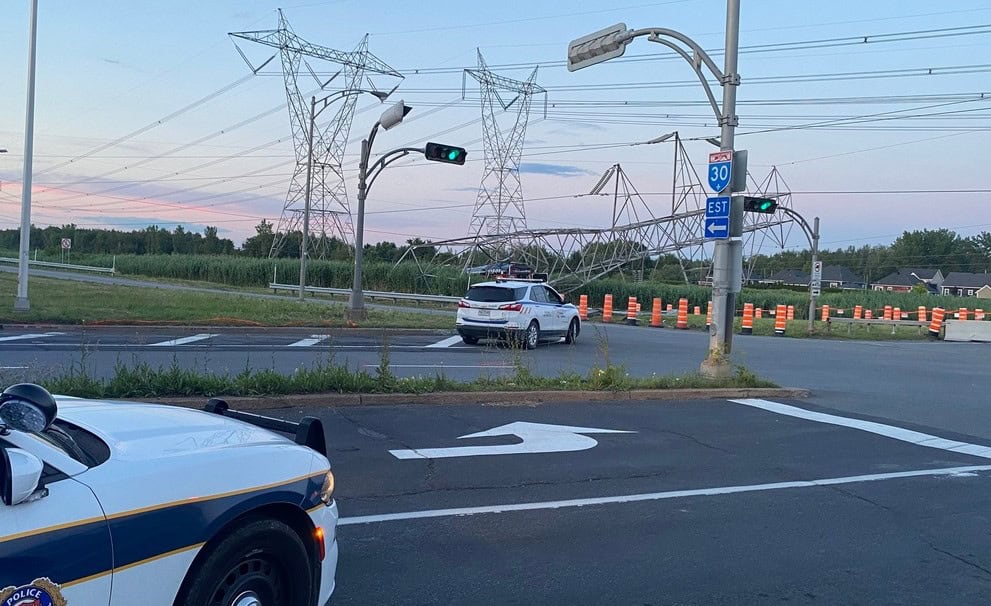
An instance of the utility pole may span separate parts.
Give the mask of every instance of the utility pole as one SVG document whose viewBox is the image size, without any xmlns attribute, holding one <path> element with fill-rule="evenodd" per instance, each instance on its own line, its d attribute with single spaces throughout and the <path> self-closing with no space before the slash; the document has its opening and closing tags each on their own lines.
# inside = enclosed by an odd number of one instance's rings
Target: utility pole
<svg viewBox="0 0 991 606">
<path fill-rule="evenodd" d="M 817 283 L 815 273 L 815 267 L 818 261 L 819 227 L 819 217 L 815 217 L 814 220 L 811 241 L 812 239 L 812 274 L 810 277 L 810 299 L 808 323 L 808 333 L 813 334 L 815 327 L 814 323 L 817 304 L 817 293 L 822 283 Z"/>
<path fill-rule="evenodd" d="M 729 239 L 715 242 L 713 262 L 713 318 L 710 327 L 709 351 L 701 366 L 701 373 L 715 377 L 728 376 L 732 370 L 728 357 L 731 352 L 736 299 L 742 285 L 742 248 L 743 196 L 731 196 Z M 738 117 L 735 112 L 737 92 L 741 76 L 737 73 L 738 60 L 740 9 L 740 0 L 727 0 L 725 55 L 722 86 L 723 90 L 722 112 L 720 118 L 721 131 L 720 142 L 722 151 L 734 150 L 735 129 L 738 124 Z M 732 187 L 728 185 L 721 195 L 730 195 Z M 733 170 L 742 168 L 734 164 Z"/>
<path fill-rule="evenodd" d="M 28 291 L 32 188 L 34 116 L 37 32 L 37 18 L 38 0 L 32 0 L 30 18 L 29 52 L 27 92 L 27 104 L 25 130 L 22 187 L 21 230 L 20 234 L 18 268 L 18 287 L 14 305 L 14 311 L 30 311 Z"/>
<path fill-rule="evenodd" d="M 735 130 L 739 120 L 735 110 L 740 77 L 737 72 L 739 41 L 740 0 L 727 0 L 725 56 L 724 69 L 720 69 L 700 45 L 684 34 L 667 28 L 649 28 L 628 30 L 623 22 L 571 41 L 568 50 L 568 70 L 574 71 L 623 55 L 628 44 L 636 37 L 647 36 L 649 41 L 659 43 L 673 50 L 691 65 L 699 78 L 708 101 L 721 127 L 720 148 L 725 151 L 733 151 Z M 710 327 L 710 343 L 708 353 L 701 366 L 701 371 L 708 376 L 728 376 L 732 370 L 729 360 L 731 350 L 736 298 L 742 284 L 743 196 L 731 196 L 728 239 L 715 244 L 713 264 L 713 321 Z M 722 108 L 718 105 L 703 68 L 716 78 L 723 89 Z M 722 194 L 729 196 L 738 180 L 731 176 Z M 746 169 L 735 162 L 732 170 Z"/>
<path fill-rule="evenodd" d="M 311 202 L 313 151 L 313 135 L 316 116 L 316 98 L 314 95 L 311 99 L 311 108 L 308 133 L 308 144 L 304 200 L 303 226 L 300 253 L 299 298 L 301 302 L 305 300 L 309 231 L 309 226 Z"/>
</svg>

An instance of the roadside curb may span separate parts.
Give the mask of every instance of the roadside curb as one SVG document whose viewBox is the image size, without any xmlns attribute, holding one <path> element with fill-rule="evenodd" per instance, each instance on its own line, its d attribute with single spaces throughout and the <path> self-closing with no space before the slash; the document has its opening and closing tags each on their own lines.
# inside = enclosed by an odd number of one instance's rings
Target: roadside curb
<svg viewBox="0 0 991 606">
<path fill-rule="evenodd" d="M 808 398 L 811 394 L 810 390 L 798 388 L 717 388 L 713 389 L 669 389 L 622 391 L 532 391 L 510 392 L 444 392 L 420 394 L 346 394 L 336 393 L 291 395 L 256 397 L 222 397 L 232 408 L 240 410 L 265 410 L 312 407 L 352 407 L 398 405 L 531 405 L 573 402 L 705 400 L 741 398 L 772 398 L 785 399 Z M 184 397 L 180 398 L 140 398 L 142 402 L 157 403 L 192 408 L 203 408 L 209 397 Z"/>
</svg>

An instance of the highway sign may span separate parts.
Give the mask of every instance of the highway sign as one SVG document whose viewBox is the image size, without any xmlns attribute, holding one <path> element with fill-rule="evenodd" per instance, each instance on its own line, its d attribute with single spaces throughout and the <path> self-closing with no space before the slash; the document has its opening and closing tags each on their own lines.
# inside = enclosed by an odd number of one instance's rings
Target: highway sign
<svg viewBox="0 0 991 606">
<path fill-rule="evenodd" d="M 707 197 L 706 211 L 704 222 L 704 238 L 711 238 L 726 239 L 729 235 L 729 221 L 731 201 L 730 196 Z"/>
<path fill-rule="evenodd" d="M 816 297 L 820 296 L 821 292 L 820 287 L 816 286 L 815 286 L 811 288 L 811 296 L 816 296 Z"/>
<path fill-rule="evenodd" d="M 812 278 L 813 282 L 817 282 L 821 281 L 822 277 L 823 264 L 822 261 L 816 261 L 813 265 L 812 274 Z"/>
<path fill-rule="evenodd" d="M 719 193 L 726 189 L 730 182 L 732 176 L 733 150 L 726 150 L 728 151 L 713 152 L 709 154 L 708 177 L 708 182 L 711 189 L 717 193 Z"/>
<path fill-rule="evenodd" d="M 69 238 L 62 238 L 61 241 L 61 249 L 66 250 L 70 250 L 72 245 L 72 240 Z"/>
<path fill-rule="evenodd" d="M 525 422 L 514 422 L 485 431 L 462 436 L 457 439 L 466 439 L 499 436 L 514 436 L 523 441 L 512 444 L 456 447 L 446 448 L 422 448 L 411 450 L 390 450 L 389 452 L 398 459 L 430 459 L 473 456 L 515 454 L 527 454 L 580 451 L 590 449 L 597 445 L 597 440 L 581 434 L 632 433 L 637 432 L 583 427 L 577 427 Z"/>
</svg>

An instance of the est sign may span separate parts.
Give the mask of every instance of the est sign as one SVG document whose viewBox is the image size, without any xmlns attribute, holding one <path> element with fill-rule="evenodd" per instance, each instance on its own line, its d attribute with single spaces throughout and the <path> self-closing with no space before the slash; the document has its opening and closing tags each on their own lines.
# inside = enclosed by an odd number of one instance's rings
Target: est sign
<svg viewBox="0 0 991 606">
<path fill-rule="evenodd" d="M 706 205 L 706 211 L 704 219 L 704 238 L 713 238 L 724 239 L 729 237 L 729 225 L 731 198 L 728 196 L 721 196 L 707 198 Z"/>
<path fill-rule="evenodd" d="M 719 193 L 726 189 L 730 182 L 732 175 L 732 170 L 733 150 L 727 150 L 725 151 L 713 152 L 709 154 L 708 177 L 708 182 L 710 187 L 714 192 Z"/>
</svg>

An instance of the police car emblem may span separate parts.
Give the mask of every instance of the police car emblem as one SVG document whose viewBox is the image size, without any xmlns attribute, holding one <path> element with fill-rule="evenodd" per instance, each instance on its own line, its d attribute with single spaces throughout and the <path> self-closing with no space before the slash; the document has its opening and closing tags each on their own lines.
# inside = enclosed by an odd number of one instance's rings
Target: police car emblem
<svg viewBox="0 0 991 606">
<path fill-rule="evenodd" d="M 19 587 L 7 587 L 0 590 L 0 606 L 66 606 L 67 602 L 60 592 L 60 587 L 47 578 L 39 578 L 26 585 Z"/>
</svg>

